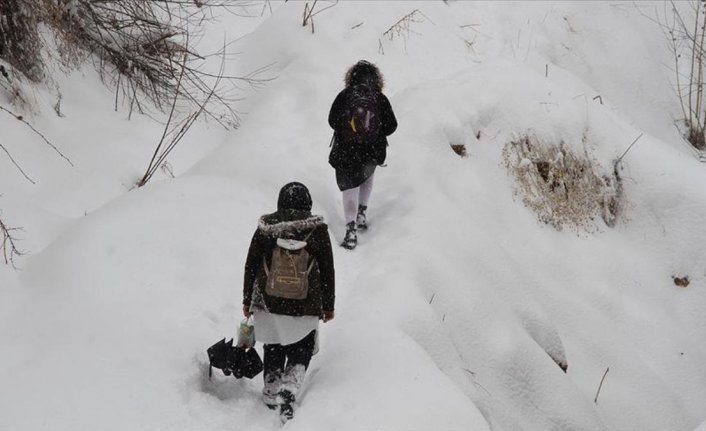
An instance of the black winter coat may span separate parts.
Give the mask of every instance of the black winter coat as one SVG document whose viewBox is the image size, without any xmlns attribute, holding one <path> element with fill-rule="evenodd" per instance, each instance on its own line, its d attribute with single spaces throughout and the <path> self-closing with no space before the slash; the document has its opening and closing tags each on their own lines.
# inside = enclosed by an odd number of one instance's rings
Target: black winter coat
<svg viewBox="0 0 706 431">
<path fill-rule="evenodd" d="M 253 236 L 248 252 L 244 275 L 243 304 L 251 307 L 252 311 L 263 310 L 272 313 L 293 316 L 321 316 L 323 311 L 333 311 L 335 299 L 335 276 L 332 251 L 328 228 L 321 216 L 313 216 L 308 211 L 292 210 L 282 210 L 260 217 L 259 225 Z M 270 268 L 272 255 L 277 238 L 289 238 L 302 240 L 310 233 L 305 250 L 317 261 L 309 274 L 309 289 L 307 297 L 302 300 L 287 299 L 269 296 L 265 292 L 267 278 L 263 265 L 264 261 Z"/>
<path fill-rule="evenodd" d="M 376 140 L 368 145 L 361 147 L 350 142 L 343 142 L 341 130 L 349 125 L 345 113 L 353 86 L 348 86 L 337 95 L 330 109 L 328 120 L 330 126 L 334 131 L 333 146 L 329 158 L 329 163 L 337 170 L 358 172 L 368 165 L 380 165 L 384 163 L 386 158 L 387 136 L 391 135 L 397 128 L 397 121 L 388 98 L 381 92 L 376 92 L 379 111 L 381 115 L 381 126 L 380 133 Z"/>
</svg>

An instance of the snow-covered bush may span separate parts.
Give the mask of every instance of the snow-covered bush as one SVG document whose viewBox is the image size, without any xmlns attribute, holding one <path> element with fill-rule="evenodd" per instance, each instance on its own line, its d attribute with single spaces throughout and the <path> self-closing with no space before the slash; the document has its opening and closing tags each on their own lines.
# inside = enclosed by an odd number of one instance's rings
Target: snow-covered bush
<svg viewBox="0 0 706 431">
<path fill-rule="evenodd" d="M 164 111 L 169 110 L 176 92 L 182 105 L 203 107 L 204 113 L 225 126 L 237 125 L 238 117 L 231 104 L 236 99 L 233 93 L 239 83 L 255 83 L 260 81 L 254 76 L 226 76 L 212 64 L 206 67 L 211 57 L 219 64 L 223 59 L 224 52 L 204 54 L 195 48 L 205 22 L 211 21 L 208 6 L 226 8 L 239 3 L 234 0 L 226 0 L 210 3 L 169 0 L 156 1 L 146 0 L 3 0 L 0 4 L 0 64 L 7 63 L 11 76 L 16 73 L 38 83 L 44 79 L 43 57 L 55 56 L 54 45 L 64 66 L 77 67 L 86 60 L 93 61 L 103 80 L 116 89 L 116 96 L 121 93 L 131 110 L 142 112 L 153 106 Z M 6 91 L 9 87 L 4 78 L 0 83 Z M 56 38 L 49 42 L 46 37 Z"/>
<path fill-rule="evenodd" d="M 253 85 L 263 81 L 257 77 L 264 68 L 245 76 L 225 75 L 226 41 L 216 52 L 205 54 L 196 47 L 205 23 L 214 19 L 209 8 L 243 7 L 247 3 L 236 0 L 221 0 L 207 3 L 178 0 L 3 0 L 0 4 L 0 91 L 0 104 L 25 105 L 25 84 L 52 81 L 52 76 L 45 76 L 43 65 L 58 62 L 66 68 L 78 67 L 87 61 L 93 62 L 104 83 L 115 89 L 114 105 L 117 111 L 121 99 L 130 112 L 152 113 L 156 110 L 168 114 L 165 129 L 139 185 L 143 185 L 164 162 L 166 157 L 200 116 L 207 116 L 226 128 L 238 126 L 239 118 L 233 106 L 241 83 Z M 61 116 L 60 105 L 58 101 L 54 109 Z"/>
<path fill-rule="evenodd" d="M 29 2 L 25 0 L 3 0 L 0 4 L 0 57 L 6 61 L 9 67 L 3 66 L 3 77 L 8 80 L 13 72 L 19 73 L 34 81 L 41 81 L 43 74 L 40 53 L 42 43 L 37 28 L 37 8 L 34 2 Z"/>
<path fill-rule="evenodd" d="M 209 19 L 198 12 L 199 6 L 186 1 L 170 0 L 157 2 L 146 0 L 111 0 L 98 2 L 86 0 L 62 0 L 58 4 L 48 3 L 46 7 L 50 18 L 49 23 L 58 36 L 59 46 L 64 60 L 80 58 L 82 53 L 93 60 L 104 81 L 116 87 L 116 92 L 122 93 L 132 109 L 141 111 L 146 108 L 145 99 L 164 111 L 168 109 L 176 92 L 184 103 L 200 105 L 207 100 L 211 102 L 205 109 L 209 112 L 218 110 L 218 119 L 228 123 L 236 122 L 237 116 L 229 105 L 225 92 L 217 91 L 215 97 L 209 98 L 216 76 L 211 76 L 200 68 L 206 56 L 198 53 L 194 46 L 201 24 Z"/>
<path fill-rule="evenodd" d="M 595 220 L 599 217 L 609 226 L 614 226 L 618 212 L 621 195 L 620 179 L 616 172 L 601 173 L 601 166 L 585 156 L 575 154 L 569 146 L 564 143 L 545 143 L 532 136 L 524 136 L 504 146 L 503 155 L 506 166 L 516 179 L 516 194 L 521 197 L 525 205 L 539 216 L 539 220 L 560 230 L 567 227 L 577 230 L 592 231 L 596 229 Z"/>
</svg>

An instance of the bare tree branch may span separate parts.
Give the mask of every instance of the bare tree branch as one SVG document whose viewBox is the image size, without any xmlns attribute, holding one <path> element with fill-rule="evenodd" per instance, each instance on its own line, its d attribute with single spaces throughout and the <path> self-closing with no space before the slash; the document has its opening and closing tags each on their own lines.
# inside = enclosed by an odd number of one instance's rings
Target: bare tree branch
<svg viewBox="0 0 706 431">
<path fill-rule="evenodd" d="M 23 118 L 23 117 L 0 105 L 0 111 L 4 112 L 19 121 L 23 123 L 30 128 L 32 132 L 42 138 L 43 141 L 48 145 L 60 156 L 64 159 L 72 166 L 74 166 L 70 159 L 64 155 L 61 151 L 30 123 Z M 6 147 L 0 143 L 0 147 L 14 165 L 24 177 L 26 179 L 33 184 L 37 183 L 25 172 Z"/>
<path fill-rule="evenodd" d="M 10 160 L 13 164 L 28 181 L 33 184 L 37 183 L 30 177 L 28 175 L 21 167 L 4 145 L 0 144 L 0 149 L 2 149 L 6 154 Z"/>
<path fill-rule="evenodd" d="M 2 234 L 2 241 L 1 246 L 5 264 L 9 264 L 15 269 L 14 258 L 23 255 L 24 253 L 20 251 L 16 244 L 17 239 L 14 235 L 15 232 L 22 231 L 22 228 L 9 227 L 0 218 L 0 231 Z"/>
<path fill-rule="evenodd" d="M 180 85 L 183 75 L 181 75 L 175 92 L 171 110 L 161 138 L 145 173 L 141 179 L 137 184 L 138 187 L 144 186 L 165 162 L 167 157 L 171 152 L 180 142 L 193 125 L 200 115 L 206 111 L 206 107 L 210 100 L 217 92 L 218 87 L 221 81 L 221 77 L 224 72 L 225 66 L 225 57 L 223 55 L 219 72 L 218 78 L 211 88 L 206 98 L 200 104 L 197 111 L 191 113 L 179 123 L 172 128 L 173 115 L 175 111 L 176 102 L 179 94 L 178 87 Z M 162 147 L 167 137 L 169 137 L 169 142 L 163 149 Z M 182 71 L 186 70 L 182 67 Z"/>
<path fill-rule="evenodd" d="M 0 106 L 0 110 L 9 114 L 13 116 L 16 120 L 20 121 L 30 128 L 34 133 L 42 138 L 44 142 L 48 145 L 60 156 L 69 163 L 72 167 L 74 166 L 70 159 L 67 157 L 52 143 L 40 132 L 30 123 L 25 120 L 22 115 L 18 115 L 4 107 Z"/>
<path fill-rule="evenodd" d="M 178 81 L 171 108 L 162 136 L 148 165 L 148 168 L 141 180 L 138 183 L 138 187 L 145 185 L 152 175 L 151 174 L 154 163 L 168 133 L 168 130 L 172 120 L 174 113 L 179 94 L 179 88 L 180 88 L 184 73 L 186 69 L 182 68 Z"/>
</svg>

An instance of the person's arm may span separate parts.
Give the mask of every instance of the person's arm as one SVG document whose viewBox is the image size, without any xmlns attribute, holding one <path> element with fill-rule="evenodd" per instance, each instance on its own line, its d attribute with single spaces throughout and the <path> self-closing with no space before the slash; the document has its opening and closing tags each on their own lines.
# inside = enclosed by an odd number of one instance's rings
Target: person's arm
<svg viewBox="0 0 706 431">
<path fill-rule="evenodd" d="M 250 306 L 252 299 L 253 290 L 255 281 L 262 264 L 263 264 L 263 237 L 257 229 L 252 238 L 245 265 L 243 291 L 243 313 L 247 318 L 250 314 Z"/>
<path fill-rule="evenodd" d="M 316 236 L 317 244 L 317 251 L 316 258 L 318 263 L 320 274 L 320 281 L 322 296 L 322 308 L 325 321 L 333 319 L 335 304 L 335 272 L 332 248 L 327 225 L 317 228 L 319 231 Z"/>
<path fill-rule="evenodd" d="M 388 136 L 395 132 L 398 124 L 390 103 L 388 98 L 384 94 L 380 93 L 381 97 L 382 111 L 382 131 L 385 136 Z"/>
<path fill-rule="evenodd" d="M 342 121 L 344 100 L 345 99 L 344 92 L 345 90 L 339 93 L 332 104 L 329 114 L 328 121 L 330 127 L 336 131 L 340 130 Z"/>
</svg>

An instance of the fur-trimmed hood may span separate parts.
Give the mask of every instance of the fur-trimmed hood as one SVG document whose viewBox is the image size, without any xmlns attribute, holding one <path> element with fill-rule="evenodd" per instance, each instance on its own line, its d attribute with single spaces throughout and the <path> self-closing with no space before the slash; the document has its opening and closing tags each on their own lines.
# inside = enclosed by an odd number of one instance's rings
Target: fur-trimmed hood
<svg viewBox="0 0 706 431">
<path fill-rule="evenodd" d="M 363 84 L 373 86 L 379 91 L 383 91 L 384 81 L 384 77 L 376 65 L 364 60 L 361 60 L 349 68 L 344 79 L 346 87 L 350 87 L 359 84 Z"/>
<path fill-rule="evenodd" d="M 278 238 L 293 235 L 305 231 L 310 231 L 319 226 L 323 226 L 325 223 L 323 216 L 309 214 L 306 218 L 292 219 L 283 218 L 279 212 L 276 213 L 264 215 L 259 219 L 258 228 L 265 236 Z"/>
</svg>

